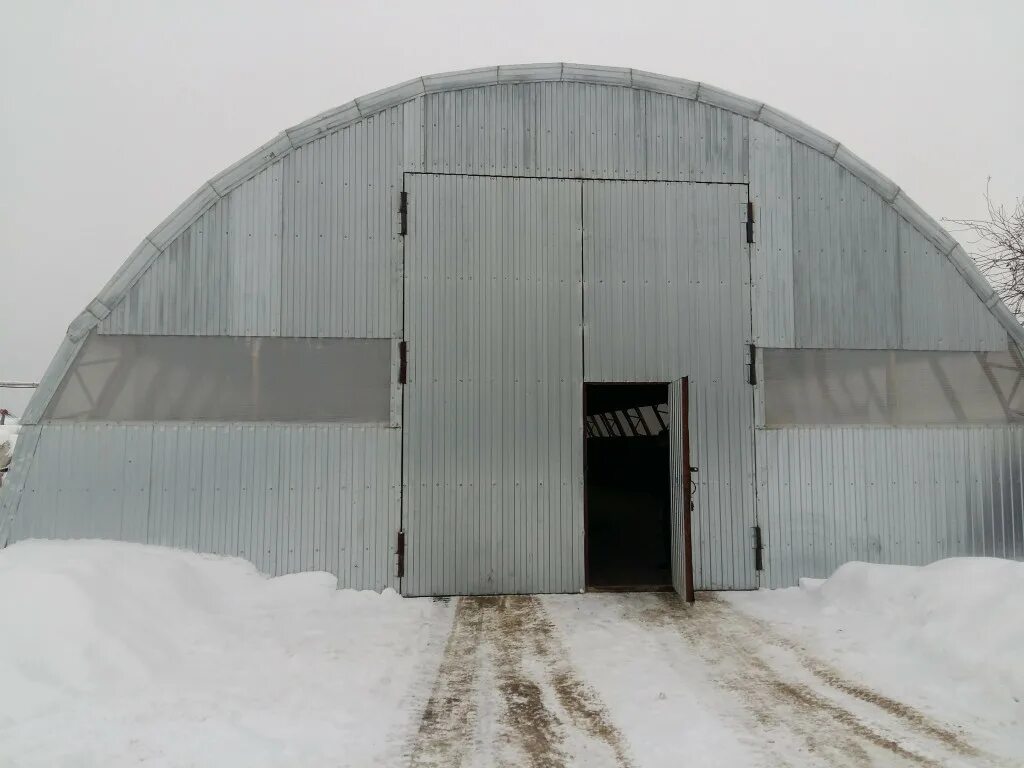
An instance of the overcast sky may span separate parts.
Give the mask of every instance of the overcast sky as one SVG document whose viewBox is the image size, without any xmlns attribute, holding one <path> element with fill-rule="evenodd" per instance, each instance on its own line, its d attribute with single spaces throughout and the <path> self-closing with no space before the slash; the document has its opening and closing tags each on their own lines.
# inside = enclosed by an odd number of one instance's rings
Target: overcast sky
<svg viewBox="0 0 1024 768">
<path fill-rule="evenodd" d="M 418 75 L 493 64 L 564 61 L 633 67 L 711 83 L 779 107 L 833 136 L 888 175 L 934 216 L 980 216 L 985 178 L 991 174 L 994 195 L 1008 201 L 1024 193 L 1024 4 L 1018 0 L 957 2 L 718 2 L 484 2 L 281 2 L 198 0 L 58 2 L 54 0 L 0 0 L 0 319 L 0 380 L 39 380 L 69 324 L 146 234 L 203 182 L 288 126 L 355 97 Z M 28 397 L 0 389 L 0 404 L 20 412 Z"/>
</svg>

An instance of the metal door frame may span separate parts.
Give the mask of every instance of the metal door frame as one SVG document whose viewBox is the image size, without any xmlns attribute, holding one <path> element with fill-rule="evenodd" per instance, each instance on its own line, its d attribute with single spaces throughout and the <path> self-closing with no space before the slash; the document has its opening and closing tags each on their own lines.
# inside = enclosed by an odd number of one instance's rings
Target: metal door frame
<svg viewBox="0 0 1024 768">
<path fill-rule="evenodd" d="M 689 603 L 695 602 L 694 589 L 692 541 L 692 526 L 693 488 L 692 473 L 694 469 L 691 464 L 689 425 L 689 377 L 682 377 L 681 382 L 681 401 L 679 405 L 683 429 L 680 438 L 682 446 L 682 478 L 683 488 L 682 499 L 683 507 L 682 512 L 683 556 L 682 560 L 686 587 L 683 599 Z"/>
</svg>

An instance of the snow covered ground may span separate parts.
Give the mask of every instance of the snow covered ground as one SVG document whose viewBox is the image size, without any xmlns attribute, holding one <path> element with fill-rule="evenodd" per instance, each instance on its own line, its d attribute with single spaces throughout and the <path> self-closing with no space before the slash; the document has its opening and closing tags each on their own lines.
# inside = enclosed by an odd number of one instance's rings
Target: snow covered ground
<svg viewBox="0 0 1024 768">
<path fill-rule="evenodd" d="M 951 558 L 923 567 L 846 563 L 827 580 L 804 580 L 800 588 L 752 593 L 729 593 L 724 599 L 751 615 L 771 622 L 777 631 L 800 638 L 810 652 L 843 669 L 850 676 L 921 711 L 962 725 L 973 733 L 974 741 L 1015 759 L 1011 764 L 1024 765 L 1024 563 L 988 558 Z"/>
<path fill-rule="evenodd" d="M 321 573 L 267 579 L 243 561 L 130 544 L 28 541 L 0 552 L 0 766 L 159 766 L 491 766 L 1023 765 L 1024 754 L 1024 564 L 978 559 L 947 560 L 922 569 L 848 564 L 828 580 L 789 590 L 709 596 L 688 607 L 669 594 L 520 596 L 439 601 L 336 590 L 334 578 Z"/>
<path fill-rule="evenodd" d="M 435 672 L 450 621 L 451 607 L 428 600 L 404 600 L 393 593 L 338 591 L 334 577 L 318 572 L 267 579 L 245 561 L 122 543 L 26 541 L 0 551 L 0 765 L 33 766 L 279 766 L 396 765 L 424 704 L 415 695 Z"/>
</svg>

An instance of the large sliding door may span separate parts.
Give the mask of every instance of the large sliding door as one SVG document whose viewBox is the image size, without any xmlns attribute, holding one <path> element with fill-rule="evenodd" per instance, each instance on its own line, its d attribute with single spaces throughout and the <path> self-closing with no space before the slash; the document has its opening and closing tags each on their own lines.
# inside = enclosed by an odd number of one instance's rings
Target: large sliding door
<svg viewBox="0 0 1024 768">
<path fill-rule="evenodd" d="M 408 362 L 404 402 L 403 525 L 406 532 L 404 592 L 409 595 L 568 592 L 583 588 L 582 513 L 582 367 L 581 181 L 407 174 L 408 222 L 405 251 L 405 322 Z"/>
</svg>

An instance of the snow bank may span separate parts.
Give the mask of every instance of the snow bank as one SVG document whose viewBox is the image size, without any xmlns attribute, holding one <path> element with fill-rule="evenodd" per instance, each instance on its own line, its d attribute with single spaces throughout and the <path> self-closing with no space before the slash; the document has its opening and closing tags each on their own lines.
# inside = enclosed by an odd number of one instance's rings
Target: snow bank
<svg viewBox="0 0 1024 768">
<path fill-rule="evenodd" d="M 143 761 L 157 765 L 368 765 L 396 763 L 421 703 L 416 698 L 422 669 L 436 670 L 450 606 L 423 600 L 404 600 L 394 593 L 338 591 L 333 575 L 307 572 L 269 580 L 246 561 L 138 545 L 95 541 L 61 542 L 26 541 L 0 552 L 0 764 L 37 765 L 63 764 L 120 765 Z"/>
<path fill-rule="evenodd" d="M 983 690 L 1010 703 L 1024 703 L 1024 563 L 988 558 L 952 558 L 921 567 L 881 565 L 853 562 L 843 565 L 827 580 L 804 580 L 799 588 L 730 595 L 727 599 L 745 610 L 764 618 L 812 628 L 811 641 L 817 635 L 819 649 L 827 643 L 865 676 L 883 678 L 891 684 L 924 691 L 933 686 L 955 695 L 958 690 Z"/>
</svg>

